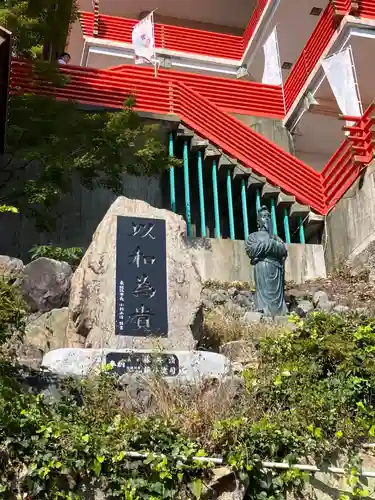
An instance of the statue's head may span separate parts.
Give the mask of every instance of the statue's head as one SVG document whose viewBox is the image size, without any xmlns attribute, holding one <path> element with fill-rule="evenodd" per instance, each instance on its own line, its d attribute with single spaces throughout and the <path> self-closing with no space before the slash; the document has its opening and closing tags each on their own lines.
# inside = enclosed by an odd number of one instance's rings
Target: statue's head
<svg viewBox="0 0 375 500">
<path fill-rule="evenodd" d="M 259 210 L 257 216 L 257 222 L 258 230 L 261 231 L 265 231 L 270 232 L 270 227 L 271 215 L 267 207 L 266 206 L 262 206 Z"/>
</svg>

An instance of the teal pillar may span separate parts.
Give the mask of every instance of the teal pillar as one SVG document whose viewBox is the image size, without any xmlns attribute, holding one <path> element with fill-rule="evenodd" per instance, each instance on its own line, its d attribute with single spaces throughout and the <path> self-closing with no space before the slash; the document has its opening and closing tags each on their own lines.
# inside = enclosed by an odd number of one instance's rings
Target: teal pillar
<svg viewBox="0 0 375 500">
<path fill-rule="evenodd" d="M 302 216 L 299 216 L 299 239 L 301 244 L 305 244 L 305 233 L 303 224 L 303 220 Z"/>
<path fill-rule="evenodd" d="M 258 213 L 261 207 L 261 198 L 260 189 L 256 189 L 256 200 L 255 198 L 256 206 L 256 213 Z"/>
<path fill-rule="evenodd" d="M 235 234 L 234 215 L 233 208 L 232 187 L 231 170 L 229 169 L 228 168 L 227 173 L 226 181 L 227 193 L 228 211 L 229 225 L 230 235 L 230 239 L 233 240 L 235 239 Z"/>
<path fill-rule="evenodd" d="M 171 211 L 176 212 L 176 204 L 175 183 L 175 176 L 174 167 L 171 167 L 169 172 L 170 188 L 170 203 Z M 174 141 L 173 134 L 172 131 L 169 135 L 169 156 L 172 157 L 174 156 Z"/>
<path fill-rule="evenodd" d="M 241 196 L 242 210 L 243 220 L 244 236 L 244 240 L 247 240 L 249 233 L 248 215 L 247 202 L 246 184 L 245 179 L 241 179 Z"/>
<path fill-rule="evenodd" d="M 184 180 L 185 202 L 185 215 L 187 227 L 187 236 L 191 237 L 191 208 L 190 195 L 189 172 L 189 155 L 188 142 L 186 139 L 184 142 L 183 154 L 184 172 Z"/>
<path fill-rule="evenodd" d="M 278 233 L 277 228 L 276 209 L 276 205 L 274 197 L 273 199 L 272 197 L 270 201 L 271 211 L 271 216 L 272 230 L 274 235 L 277 235 Z"/>
<path fill-rule="evenodd" d="M 285 207 L 283 207 L 283 221 L 285 238 L 285 242 L 288 244 L 292 243 L 291 242 L 290 229 L 289 222 L 289 218 L 288 209 Z"/>
<path fill-rule="evenodd" d="M 220 220 L 219 209 L 218 182 L 217 184 L 217 164 L 216 160 L 213 160 L 212 169 L 212 178 L 213 200 L 214 208 L 215 230 L 215 238 L 220 238 L 221 236 Z"/>
<path fill-rule="evenodd" d="M 206 239 L 206 229 L 205 206 L 204 195 L 203 172 L 203 165 L 202 152 L 198 150 L 198 178 L 199 194 L 200 210 L 201 232 L 201 237 Z"/>
</svg>

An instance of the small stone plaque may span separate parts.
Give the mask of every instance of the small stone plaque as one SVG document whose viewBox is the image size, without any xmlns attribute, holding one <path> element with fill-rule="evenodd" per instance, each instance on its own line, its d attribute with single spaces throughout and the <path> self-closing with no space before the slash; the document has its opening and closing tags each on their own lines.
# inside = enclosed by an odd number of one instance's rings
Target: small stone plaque
<svg viewBox="0 0 375 500">
<path fill-rule="evenodd" d="M 127 353 L 115 352 L 111 352 L 106 355 L 106 364 L 111 364 L 113 367 L 113 372 L 119 375 L 130 374 L 148 374 L 154 372 L 160 373 L 162 376 L 169 377 L 174 377 L 179 375 L 179 362 L 178 357 L 174 354 L 166 354 L 162 353 L 158 354 L 143 352 L 131 352 Z"/>
<path fill-rule="evenodd" d="M 122 336 L 145 337 L 153 336 L 158 337 L 168 337 L 168 308 L 166 258 L 166 229 L 165 220 L 134 217 L 117 216 L 116 266 L 116 300 L 115 323 L 115 334 Z"/>
<path fill-rule="evenodd" d="M 55 373 L 64 376 L 86 376 L 96 368 L 107 367 L 110 363 L 113 368 L 113 373 L 132 377 L 145 376 L 155 372 L 161 375 L 165 380 L 173 382 L 194 382 L 209 377 L 219 378 L 228 375 L 230 371 L 230 362 L 228 358 L 221 354 L 203 351 L 169 351 L 157 352 L 149 350 L 72 348 L 54 349 L 43 356 L 42 366 Z"/>
</svg>

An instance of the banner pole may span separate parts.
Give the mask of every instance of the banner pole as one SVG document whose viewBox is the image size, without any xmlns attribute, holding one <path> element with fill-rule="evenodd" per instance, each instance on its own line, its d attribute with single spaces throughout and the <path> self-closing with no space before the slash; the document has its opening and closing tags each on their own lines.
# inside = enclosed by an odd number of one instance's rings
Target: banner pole
<svg viewBox="0 0 375 500">
<path fill-rule="evenodd" d="M 280 54 L 278 37 L 277 30 L 277 24 L 274 29 L 275 33 L 275 37 L 277 50 L 277 55 L 279 68 L 281 79 L 281 85 L 283 100 L 284 110 L 284 114 L 286 117 L 287 111 L 286 106 L 285 93 L 283 77 L 282 71 Z"/>
</svg>

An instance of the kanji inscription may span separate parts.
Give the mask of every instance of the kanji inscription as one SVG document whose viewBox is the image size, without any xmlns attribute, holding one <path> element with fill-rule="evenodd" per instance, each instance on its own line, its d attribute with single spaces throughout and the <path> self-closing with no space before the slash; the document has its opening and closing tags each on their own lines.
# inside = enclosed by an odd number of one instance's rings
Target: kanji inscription
<svg viewBox="0 0 375 500">
<path fill-rule="evenodd" d="M 115 330 L 116 335 L 143 337 L 150 336 L 166 337 L 168 333 L 168 307 L 166 261 L 166 230 L 165 221 L 161 219 L 150 219 L 118 216 L 117 221 L 116 267 L 116 297 Z"/>
</svg>

